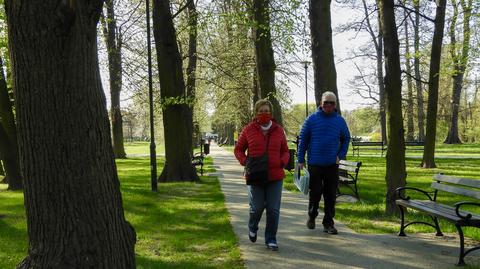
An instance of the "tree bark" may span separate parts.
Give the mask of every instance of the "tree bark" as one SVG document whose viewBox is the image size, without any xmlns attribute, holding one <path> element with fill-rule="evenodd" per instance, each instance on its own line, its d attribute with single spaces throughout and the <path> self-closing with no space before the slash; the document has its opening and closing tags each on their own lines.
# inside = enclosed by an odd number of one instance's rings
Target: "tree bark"
<svg viewBox="0 0 480 269">
<path fill-rule="evenodd" d="M 22 189 L 23 185 L 19 163 L 17 136 L 17 129 L 13 112 L 12 104 L 10 98 L 7 87 L 6 79 L 3 72 L 3 61 L 0 55 L 0 151 L 4 162 L 6 177 L 5 183 L 7 181 L 9 190 L 17 190 Z"/>
<path fill-rule="evenodd" d="M 168 0 L 154 0 L 153 15 L 154 36 L 157 54 L 157 59 L 162 101 L 163 120 L 165 143 L 165 154 L 166 160 L 165 165 L 159 179 L 162 182 L 187 181 L 194 181 L 199 179 L 195 168 L 191 163 L 191 147 L 192 135 L 189 131 L 189 123 L 184 119 L 188 119 L 188 105 L 185 99 L 186 88 L 183 77 L 182 62 L 178 48 L 174 26 L 170 9 L 170 4 Z"/>
<path fill-rule="evenodd" d="M 188 12 L 189 41 L 188 58 L 187 74 L 186 93 L 188 104 L 187 108 L 188 120 L 187 119 L 188 127 L 188 132 L 192 134 L 193 138 L 193 122 L 194 104 L 196 88 L 196 76 L 197 54 L 197 13 L 194 0 L 188 2 L 187 6 Z M 188 145 L 191 151 L 193 155 L 193 147 L 192 143 Z M 192 142 L 194 140 L 189 140 Z"/>
<path fill-rule="evenodd" d="M 135 268 L 135 230 L 125 219 L 113 151 L 111 146 L 110 131 L 104 95 L 99 72 L 97 50 L 97 25 L 104 1 L 38 1 L 22 2 L 9 0 L 4 2 L 7 16 L 18 131 L 20 162 L 24 178 L 24 193 L 29 241 L 28 255 L 17 268 Z"/>
<path fill-rule="evenodd" d="M 419 49 L 420 39 L 419 35 L 420 21 L 420 12 L 419 7 L 420 5 L 418 0 L 414 1 L 415 13 L 414 38 L 414 46 L 415 50 L 414 61 L 414 69 L 416 82 L 417 106 L 417 111 L 418 133 L 418 141 L 425 141 L 424 118 L 425 118 L 424 107 L 423 89 L 420 68 L 420 53 Z"/>
<path fill-rule="evenodd" d="M 395 189 L 406 185 L 405 151 L 401 96 L 401 87 L 402 87 L 398 36 L 395 21 L 394 4 L 394 0 L 380 0 L 379 6 L 382 24 L 381 24 L 384 41 L 385 68 L 386 72 L 385 81 L 386 103 L 388 132 L 388 141 L 386 176 L 387 193 L 386 194 L 386 214 L 392 214 L 397 213 L 398 209 L 395 203 L 396 197 Z"/>
<path fill-rule="evenodd" d="M 124 147 L 123 122 L 120 104 L 120 95 L 122 87 L 122 36 L 120 31 L 117 27 L 114 8 L 114 0 L 106 0 L 105 3 L 107 12 L 107 16 L 104 25 L 104 35 L 106 43 L 109 65 L 110 90 L 111 100 L 110 114 L 112 129 L 112 136 L 114 153 L 116 158 L 125 159 L 126 155 Z"/>
<path fill-rule="evenodd" d="M 452 0 L 452 4 L 454 8 L 454 12 L 449 32 L 451 41 L 450 52 L 453 62 L 454 68 L 452 78 L 453 78 L 452 97 L 452 115 L 451 115 L 449 131 L 444 143 L 449 144 L 460 144 L 462 143 L 459 137 L 458 130 L 458 118 L 461 94 L 463 86 L 464 75 L 468 61 L 470 46 L 470 22 L 472 7 L 472 0 L 468 0 L 468 5 L 464 0 L 460 0 L 463 11 L 463 34 L 462 49 L 460 53 L 457 52 L 456 27 L 457 18 L 459 13 L 456 0 Z"/>
<path fill-rule="evenodd" d="M 337 77 L 334 58 L 331 23 L 331 14 L 330 10 L 331 0 L 309 0 L 309 11 L 312 46 L 312 55 L 314 75 L 314 89 L 317 108 L 320 104 L 322 94 L 326 91 L 333 91 L 337 96 L 337 110 L 340 114 L 340 103 L 338 99 L 337 81 Z"/>
<path fill-rule="evenodd" d="M 379 86 L 380 111 L 381 136 L 384 143 L 387 143 L 387 125 L 386 120 L 385 87 L 384 79 L 383 74 L 383 36 L 381 28 L 381 21 L 380 12 L 378 9 L 378 20 L 379 28 L 376 48 L 377 60 L 377 78 Z M 377 7 L 379 0 L 377 0 Z"/>
<path fill-rule="evenodd" d="M 407 76 L 407 104 L 406 108 L 407 122 L 407 128 L 406 141 L 414 141 L 414 114 L 413 107 L 414 109 L 413 90 L 413 83 L 411 75 L 412 71 L 410 59 L 411 55 L 410 54 L 409 29 L 408 22 L 408 13 L 405 9 L 404 15 L 405 14 L 404 26 L 405 28 L 405 41 L 406 57 L 405 61 Z"/>
<path fill-rule="evenodd" d="M 439 85 L 439 76 L 441 56 L 445 18 L 446 0 L 436 0 L 437 5 L 434 28 L 434 34 L 432 43 L 432 47 L 430 59 L 429 84 L 428 104 L 426 130 L 425 145 L 423 154 L 422 167 L 427 168 L 436 168 L 435 159 L 436 126 L 437 118 L 438 97 Z"/>
<path fill-rule="evenodd" d="M 253 18 L 254 20 L 253 35 L 255 47 L 255 57 L 257 68 L 258 86 L 260 90 L 260 98 L 266 98 L 273 104 L 273 116 L 279 125 L 283 125 L 283 118 L 280 104 L 277 98 L 275 82 L 275 70 L 276 68 L 272 46 L 270 24 L 269 0 L 253 0 Z"/>
</svg>

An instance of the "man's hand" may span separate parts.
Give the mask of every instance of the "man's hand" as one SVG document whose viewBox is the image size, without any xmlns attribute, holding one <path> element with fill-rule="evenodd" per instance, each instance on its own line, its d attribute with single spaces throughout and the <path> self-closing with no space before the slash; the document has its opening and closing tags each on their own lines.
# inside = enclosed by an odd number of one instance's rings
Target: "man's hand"
<svg viewBox="0 0 480 269">
<path fill-rule="evenodd" d="M 339 164 L 340 159 L 339 158 L 337 155 L 336 160 L 336 164 Z"/>
<path fill-rule="evenodd" d="M 299 163 L 297 164 L 299 169 L 302 170 L 304 167 L 304 163 Z"/>
</svg>

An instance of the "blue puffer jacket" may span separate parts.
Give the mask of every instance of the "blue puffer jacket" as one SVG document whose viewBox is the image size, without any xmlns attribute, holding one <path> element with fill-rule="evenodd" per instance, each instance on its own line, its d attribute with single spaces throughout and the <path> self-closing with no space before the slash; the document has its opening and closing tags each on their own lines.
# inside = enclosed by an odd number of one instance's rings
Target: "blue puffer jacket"
<svg viewBox="0 0 480 269">
<path fill-rule="evenodd" d="M 350 139 L 350 134 L 345 120 L 335 112 L 328 114 L 324 113 L 320 108 L 317 112 L 309 116 L 304 123 L 300 135 L 298 154 L 298 163 L 305 163 L 305 152 L 307 151 L 309 165 L 328 166 L 336 163 L 337 156 L 341 159 L 345 159 L 347 152 Z"/>
</svg>

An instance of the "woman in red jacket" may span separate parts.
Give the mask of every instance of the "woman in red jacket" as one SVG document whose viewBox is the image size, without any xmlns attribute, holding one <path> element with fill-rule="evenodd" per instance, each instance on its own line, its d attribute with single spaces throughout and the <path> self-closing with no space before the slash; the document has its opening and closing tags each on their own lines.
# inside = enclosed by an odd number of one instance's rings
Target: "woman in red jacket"
<svg viewBox="0 0 480 269">
<path fill-rule="evenodd" d="M 275 251 L 278 250 L 276 235 L 278 227 L 283 179 L 285 177 L 284 168 L 287 164 L 289 159 L 289 153 L 285 133 L 282 127 L 272 119 L 272 105 L 267 99 L 261 99 L 255 105 L 256 117 L 242 131 L 235 147 L 235 155 L 242 166 L 245 166 L 248 157 L 259 157 L 266 153 L 268 157 L 268 178 L 265 178 L 264 183 L 248 185 L 248 190 L 250 210 L 250 216 L 248 224 L 249 230 L 249 237 L 252 242 L 255 242 L 257 238 L 258 224 L 266 207 L 267 217 L 265 233 L 265 243 L 268 248 Z"/>
</svg>

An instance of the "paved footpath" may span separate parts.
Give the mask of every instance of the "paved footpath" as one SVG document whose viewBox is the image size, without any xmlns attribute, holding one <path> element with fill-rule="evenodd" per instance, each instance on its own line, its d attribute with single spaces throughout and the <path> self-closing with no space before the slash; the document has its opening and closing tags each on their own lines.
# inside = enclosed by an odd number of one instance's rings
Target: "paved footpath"
<svg viewBox="0 0 480 269">
<path fill-rule="evenodd" d="M 234 231 L 238 239 L 245 267 L 249 269 L 270 268 L 278 269 L 289 268 L 296 269 L 319 268 L 455 268 L 458 252 L 458 239 L 452 235 L 436 238 L 430 235 L 413 235 L 405 237 L 399 237 L 393 234 L 385 234 L 377 235 L 356 233 L 336 220 L 336 226 L 339 231 L 339 235 L 330 235 L 323 233 L 322 229 L 310 230 L 306 228 L 306 216 L 307 201 L 304 195 L 283 190 L 279 229 L 277 236 L 280 251 L 274 252 L 266 249 L 264 242 L 265 212 L 259 227 L 258 239 L 256 243 L 251 243 L 248 238 L 248 199 L 246 186 L 242 175 L 243 169 L 236 160 L 232 152 L 227 151 L 212 143 L 210 155 L 214 160 L 214 164 L 217 171 L 214 175 L 219 177 Z M 468 264 L 476 264 L 480 269 L 480 256 L 465 259 Z M 318 217 L 321 221 L 322 214 Z"/>
</svg>

